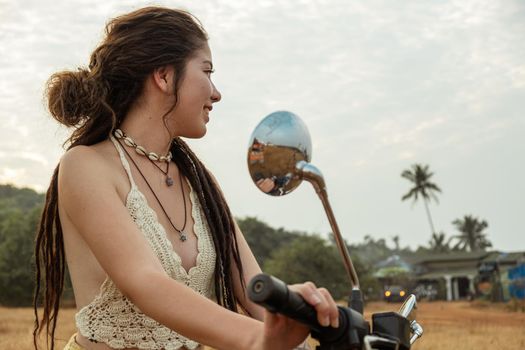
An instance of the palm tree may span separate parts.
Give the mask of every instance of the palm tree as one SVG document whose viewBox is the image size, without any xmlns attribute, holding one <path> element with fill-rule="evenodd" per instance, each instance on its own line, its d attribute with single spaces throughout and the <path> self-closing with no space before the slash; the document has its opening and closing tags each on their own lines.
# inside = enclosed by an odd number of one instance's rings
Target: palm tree
<svg viewBox="0 0 525 350">
<path fill-rule="evenodd" d="M 431 240 L 429 242 L 430 250 L 437 253 L 442 253 L 449 252 L 450 250 L 450 246 L 449 244 L 452 237 L 445 241 L 445 235 L 444 231 L 439 233 L 433 233 L 432 236 Z"/>
<path fill-rule="evenodd" d="M 481 220 L 471 215 L 465 215 L 463 219 L 455 219 L 452 223 L 458 230 L 460 234 L 452 237 L 458 240 L 454 248 L 461 250 L 467 250 L 467 248 L 471 251 L 484 251 L 487 247 L 492 247 L 492 243 L 487 238 L 487 233 L 483 232 L 488 226 L 488 224 L 485 220 Z"/>
<path fill-rule="evenodd" d="M 402 172 L 401 177 L 405 178 L 411 182 L 413 186 L 402 198 L 403 201 L 413 197 L 414 202 L 418 200 L 419 195 L 423 200 L 431 230 L 431 234 L 435 234 L 435 231 L 428 205 L 428 203 L 432 198 L 438 203 L 438 199 L 434 192 L 441 192 L 441 189 L 435 184 L 429 181 L 433 174 L 433 173 L 429 171 L 429 165 L 413 164 L 409 170 L 405 170 Z"/>
<path fill-rule="evenodd" d="M 392 240 L 393 240 L 395 247 L 395 251 L 398 255 L 400 251 L 400 239 L 399 235 L 394 235 L 396 236 L 392 236 Z"/>
</svg>

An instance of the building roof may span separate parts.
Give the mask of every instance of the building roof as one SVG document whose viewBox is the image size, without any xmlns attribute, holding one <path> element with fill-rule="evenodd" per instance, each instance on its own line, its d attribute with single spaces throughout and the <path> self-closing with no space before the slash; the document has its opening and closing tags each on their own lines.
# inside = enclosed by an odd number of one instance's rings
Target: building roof
<svg viewBox="0 0 525 350">
<path fill-rule="evenodd" d="M 418 258 L 413 264 L 421 264 L 433 262 L 445 262 L 449 261 L 451 262 L 456 261 L 481 260 L 488 256 L 491 252 L 448 252 L 450 253 L 431 254 L 424 256 Z"/>
<path fill-rule="evenodd" d="M 407 271 L 411 271 L 411 266 L 410 262 L 407 262 L 407 259 L 396 254 L 394 254 L 383 260 L 377 263 L 376 266 L 378 268 L 384 268 L 395 267 L 403 269 Z"/>
<path fill-rule="evenodd" d="M 514 264 L 522 262 L 525 262 L 525 252 L 502 252 L 494 251 L 496 252 L 492 252 L 487 256 L 483 259 L 483 262 L 496 262 L 506 264 L 504 263 L 510 264 Z"/>
<path fill-rule="evenodd" d="M 478 273 L 477 269 L 470 269 L 466 268 L 468 269 L 453 269 L 434 271 L 422 274 L 415 277 L 419 280 L 430 279 L 444 278 L 446 275 L 452 277 L 465 277 L 470 276 L 472 277 L 478 274 Z"/>
</svg>

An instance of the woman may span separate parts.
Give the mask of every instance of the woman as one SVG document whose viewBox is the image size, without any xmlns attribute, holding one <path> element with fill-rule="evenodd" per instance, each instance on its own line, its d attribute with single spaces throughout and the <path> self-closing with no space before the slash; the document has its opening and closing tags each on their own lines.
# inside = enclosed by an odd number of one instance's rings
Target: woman
<svg viewBox="0 0 525 350">
<path fill-rule="evenodd" d="M 302 342 L 309 332 L 307 328 L 287 318 L 268 313 L 247 299 L 245 285 L 260 269 L 233 218 L 214 178 L 180 137 L 202 138 L 214 104 L 222 98 L 211 80 L 213 65 L 206 33 L 193 16 L 182 11 L 156 7 L 148 7 L 113 19 L 107 26 L 105 39 L 92 54 L 88 69 L 56 73 L 49 79 L 47 93 L 50 112 L 61 124 L 76 128 L 69 140 L 70 145 L 53 174 L 36 242 L 37 284 L 35 294 L 35 349 L 38 334 L 45 328 L 54 349 L 54 334 L 66 262 L 71 278 L 77 306 L 76 323 L 79 332 L 71 338 L 65 349 L 195 349 L 204 344 L 220 349 L 290 349 Z M 320 323 L 337 327 L 337 310 L 331 295 L 325 289 L 307 283 L 291 287 L 317 309 Z M 36 309 L 40 294 L 43 294 L 44 312 L 40 321 Z M 245 311 L 243 315 L 236 312 L 238 304 Z"/>
</svg>

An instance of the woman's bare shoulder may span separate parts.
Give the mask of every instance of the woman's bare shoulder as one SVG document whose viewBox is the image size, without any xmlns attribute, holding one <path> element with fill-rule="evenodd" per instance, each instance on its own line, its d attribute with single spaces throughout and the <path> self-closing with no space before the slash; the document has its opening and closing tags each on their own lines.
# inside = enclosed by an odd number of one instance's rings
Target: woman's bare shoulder
<svg viewBox="0 0 525 350">
<path fill-rule="evenodd" d="M 89 157 L 90 160 L 94 160 L 97 158 L 102 161 L 111 153 L 117 153 L 116 149 L 112 144 L 110 140 L 104 140 L 104 141 L 91 145 L 81 145 L 75 146 L 67 150 L 61 158 L 61 162 L 64 161 L 75 160 L 78 158 Z"/>
<path fill-rule="evenodd" d="M 68 150 L 61 158 L 59 172 L 61 175 L 77 177 L 79 176 L 84 177 L 92 175 L 103 181 L 112 178 L 112 176 L 103 176 L 112 171 L 114 162 L 114 156 L 108 149 L 108 140 L 94 145 L 88 146 L 82 145 L 76 146 Z"/>
<path fill-rule="evenodd" d="M 118 184 L 115 167 L 115 156 L 107 147 L 107 145 L 101 144 L 90 146 L 79 145 L 72 148 L 63 155 L 60 161 L 58 179 L 59 197 L 68 197 L 73 195 L 81 197 L 93 194 L 93 189 L 104 189 L 107 191 L 116 191 Z"/>
</svg>

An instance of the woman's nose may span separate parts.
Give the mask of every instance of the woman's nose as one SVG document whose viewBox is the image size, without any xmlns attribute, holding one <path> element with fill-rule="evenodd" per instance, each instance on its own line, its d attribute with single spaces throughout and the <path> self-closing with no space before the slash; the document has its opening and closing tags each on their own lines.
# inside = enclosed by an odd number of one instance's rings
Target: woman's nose
<svg viewBox="0 0 525 350">
<path fill-rule="evenodd" d="M 218 90 L 214 84 L 211 85 L 213 86 L 212 97 L 211 95 L 212 102 L 219 102 L 221 100 L 222 96 L 220 92 Z"/>
</svg>

